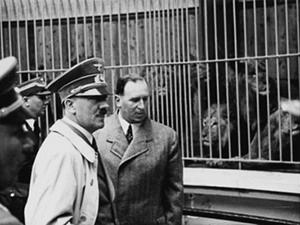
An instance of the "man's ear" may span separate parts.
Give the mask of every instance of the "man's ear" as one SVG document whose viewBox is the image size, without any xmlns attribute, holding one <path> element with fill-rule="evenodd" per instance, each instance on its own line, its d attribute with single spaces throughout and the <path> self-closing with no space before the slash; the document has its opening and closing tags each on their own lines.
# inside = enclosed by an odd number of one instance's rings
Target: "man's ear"
<svg viewBox="0 0 300 225">
<path fill-rule="evenodd" d="M 116 93 L 115 98 L 116 105 L 119 109 L 120 105 L 120 95 L 117 95 Z"/>
<path fill-rule="evenodd" d="M 66 98 L 68 99 L 64 100 L 64 103 L 66 111 L 71 112 L 69 113 L 75 114 L 76 110 L 76 109 L 73 99 Z"/>
</svg>

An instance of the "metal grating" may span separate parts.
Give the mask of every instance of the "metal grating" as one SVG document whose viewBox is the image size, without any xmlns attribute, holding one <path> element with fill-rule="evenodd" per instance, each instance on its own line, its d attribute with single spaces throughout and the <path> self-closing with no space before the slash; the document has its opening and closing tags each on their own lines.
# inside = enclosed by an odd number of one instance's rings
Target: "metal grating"
<svg viewBox="0 0 300 225">
<path fill-rule="evenodd" d="M 88 0 L 41 1 L 33 0 L 2 0 L 0 4 L 1 9 L 0 24 L 0 57 L 15 55 L 19 60 L 20 83 L 39 74 L 50 80 L 77 62 L 92 56 L 98 56 L 104 58 L 106 66 L 106 77 L 110 85 L 114 88 L 116 78 L 127 73 L 137 73 L 146 76 L 152 88 L 149 113 L 151 118 L 173 127 L 179 134 L 181 147 L 186 165 L 195 164 L 207 167 L 220 167 L 277 169 L 279 163 L 286 171 L 300 166 L 299 140 L 299 118 L 291 117 L 280 112 L 280 102 L 286 99 L 300 98 L 300 33 L 299 16 L 300 8 L 298 0 Z M 46 132 L 53 122 L 60 116 L 58 100 L 53 96 L 53 102 L 41 122 Z"/>
</svg>

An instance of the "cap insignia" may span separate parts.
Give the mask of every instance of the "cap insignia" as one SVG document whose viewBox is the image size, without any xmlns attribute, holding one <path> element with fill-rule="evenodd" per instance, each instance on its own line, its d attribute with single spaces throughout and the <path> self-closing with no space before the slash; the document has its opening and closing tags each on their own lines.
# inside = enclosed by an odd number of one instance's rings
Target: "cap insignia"
<svg viewBox="0 0 300 225">
<path fill-rule="evenodd" d="M 95 83 L 101 83 L 105 82 L 105 75 L 103 74 L 98 74 L 97 77 L 96 75 L 94 79 Z"/>
<path fill-rule="evenodd" d="M 97 63 L 99 64 L 95 64 L 93 65 L 98 68 L 96 69 L 101 73 L 103 73 L 103 64 Z"/>
</svg>

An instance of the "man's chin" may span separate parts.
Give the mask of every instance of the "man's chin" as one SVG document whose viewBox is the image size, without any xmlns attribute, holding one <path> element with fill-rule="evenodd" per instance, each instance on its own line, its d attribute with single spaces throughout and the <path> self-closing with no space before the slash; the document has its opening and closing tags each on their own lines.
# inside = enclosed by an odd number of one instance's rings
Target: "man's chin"
<svg viewBox="0 0 300 225">
<path fill-rule="evenodd" d="M 138 114 L 134 119 L 135 122 L 138 123 L 143 122 L 147 117 L 147 115 L 143 114 Z"/>
</svg>

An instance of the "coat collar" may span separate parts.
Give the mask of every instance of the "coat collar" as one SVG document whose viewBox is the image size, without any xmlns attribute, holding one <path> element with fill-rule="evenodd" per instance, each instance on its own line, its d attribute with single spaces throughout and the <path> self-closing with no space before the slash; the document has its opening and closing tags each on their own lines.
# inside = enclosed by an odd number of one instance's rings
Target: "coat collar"
<svg viewBox="0 0 300 225">
<path fill-rule="evenodd" d="M 114 155 L 118 156 L 121 160 L 121 164 L 125 163 L 125 162 L 146 152 L 149 150 L 149 142 L 151 142 L 153 138 L 151 120 L 147 119 L 138 127 L 137 131 L 134 136 L 132 141 L 129 146 L 119 120 L 116 112 L 108 119 L 110 120 L 104 125 L 108 127 L 108 131 L 107 142 L 113 143 L 111 150 Z"/>
<path fill-rule="evenodd" d="M 70 127 L 61 120 L 59 120 L 55 122 L 55 123 L 50 129 L 51 131 L 56 132 L 60 134 L 69 140 L 75 147 L 89 162 L 94 163 L 96 160 L 95 154 L 95 150 L 82 138 L 75 133 Z"/>
</svg>

